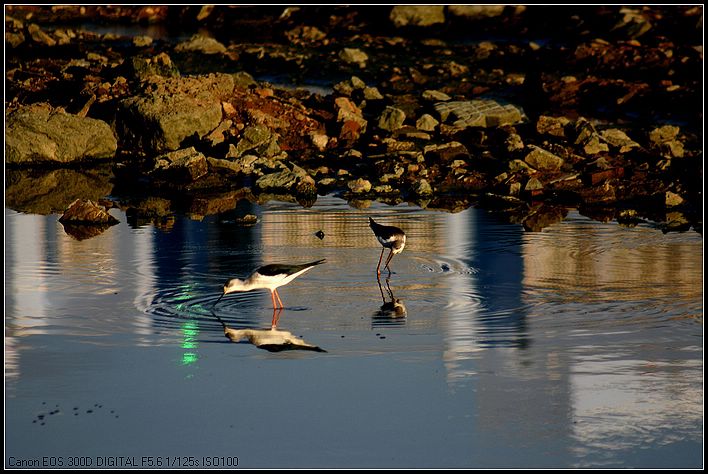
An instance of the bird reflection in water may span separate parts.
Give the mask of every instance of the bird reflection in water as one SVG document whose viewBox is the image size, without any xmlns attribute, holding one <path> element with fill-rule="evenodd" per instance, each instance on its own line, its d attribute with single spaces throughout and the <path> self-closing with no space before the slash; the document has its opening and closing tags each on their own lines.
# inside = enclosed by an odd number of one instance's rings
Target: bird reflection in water
<svg viewBox="0 0 708 474">
<path fill-rule="evenodd" d="M 385 279 L 386 292 L 388 299 L 385 294 L 380 278 L 377 278 L 378 285 L 380 290 L 383 304 L 381 305 L 379 310 L 374 313 L 372 320 L 372 326 L 383 326 L 404 325 L 406 321 L 407 311 L 406 307 L 400 299 L 394 297 L 393 293 L 390 286 L 390 278 Z"/>
<path fill-rule="evenodd" d="M 228 327 L 225 323 L 219 316 L 212 312 L 223 326 L 225 336 L 233 342 L 238 342 L 245 340 L 259 348 L 273 352 L 278 352 L 290 350 L 305 350 L 319 352 L 328 352 L 317 346 L 308 343 L 302 339 L 295 336 L 289 331 L 277 329 L 277 325 L 283 308 L 274 310 L 270 328 L 258 329 L 247 328 L 245 329 L 235 329 Z"/>
</svg>

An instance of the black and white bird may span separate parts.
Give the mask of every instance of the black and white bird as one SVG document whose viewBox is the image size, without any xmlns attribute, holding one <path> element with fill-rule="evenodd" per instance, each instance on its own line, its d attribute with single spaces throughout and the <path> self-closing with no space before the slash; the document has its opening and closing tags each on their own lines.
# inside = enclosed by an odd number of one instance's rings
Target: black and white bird
<svg viewBox="0 0 708 474">
<path fill-rule="evenodd" d="M 275 309 L 284 307 L 281 299 L 277 291 L 278 287 L 285 285 L 312 268 L 325 262 L 325 258 L 313 262 L 302 264 L 271 264 L 263 266 L 254 271 L 248 278 L 244 279 L 235 278 L 228 281 L 223 288 L 223 293 L 216 302 L 214 306 L 227 294 L 235 292 L 243 292 L 260 289 L 266 289 L 270 290 L 274 310 Z M 276 307 L 276 297 L 278 305 Z"/>
<path fill-rule="evenodd" d="M 397 227 L 384 225 L 377 223 L 369 216 L 369 225 L 383 248 L 380 257 L 377 267 L 377 275 L 380 275 L 380 267 L 385 249 L 390 249 L 390 252 L 385 264 L 384 269 L 388 268 L 390 275 L 391 271 L 389 264 L 393 256 L 403 251 L 406 243 L 406 236 L 403 230 Z"/>
</svg>

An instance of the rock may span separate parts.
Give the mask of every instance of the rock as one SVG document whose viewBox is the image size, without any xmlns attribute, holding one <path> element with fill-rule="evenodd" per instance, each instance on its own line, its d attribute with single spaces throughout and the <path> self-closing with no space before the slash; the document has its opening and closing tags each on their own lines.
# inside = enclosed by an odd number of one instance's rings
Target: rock
<svg viewBox="0 0 708 474">
<path fill-rule="evenodd" d="M 505 5 L 449 5 L 447 10 L 450 15 L 463 18 L 470 21 L 475 21 L 500 16 L 504 13 Z"/>
<path fill-rule="evenodd" d="M 162 155 L 156 158 L 156 164 L 151 174 L 156 177 L 180 183 L 190 183 L 204 176 L 208 173 L 208 163 L 206 157 L 192 146 L 185 149 L 179 150 Z"/>
<path fill-rule="evenodd" d="M 452 162 L 457 159 L 465 160 L 470 157 L 469 152 L 465 146 L 458 142 L 455 141 L 442 144 L 432 144 L 424 147 L 424 154 L 425 158 L 433 161 L 446 162 Z"/>
<path fill-rule="evenodd" d="M 29 164 L 41 162 L 51 162 L 64 164 L 77 162 L 88 159 L 105 159 L 114 157 L 117 147 L 117 141 L 110 126 L 101 120 L 69 114 L 60 109 L 55 109 L 47 104 L 35 104 L 19 108 L 6 117 L 5 150 L 5 164 Z"/>
<path fill-rule="evenodd" d="M 310 138 L 313 145 L 320 151 L 324 151 L 326 148 L 329 141 L 329 137 L 324 133 L 310 132 Z"/>
<path fill-rule="evenodd" d="M 668 125 L 666 125 L 655 129 L 650 133 L 649 138 L 653 145 L 661 150 L 663 154 L 670 158 L 682 158 L 684 155 L 684 147 L 682 142 L 677 139 L 680 131 L 679 127 Z"/>
<path fill-rule="evenodd" d="M 560 117 L 540 116 L 537 121 L 536 128 L 537 132 L 542 135 L 550 135 L 565 138 L 565 129 L 571 121 L 565 117 Z"/>
<path fill-rule="evenodd" d="M 180 75 L 179 71 L 170 58 L 166 53 L 161 53 L 153 57 L 133 56 L 126 61 L 128 71 L 127 75 L 131 76 L 140 81 L 145 80 L 151 76 L 176 77 Z"/>
<path fill-rule="evenodd" d="M 430 132 L 434 131 L 439 124 L 439 123 L 435 118 L 430 115 L 426 113 L 420 116 L 416 122 L 416 128 L 419 130 Z"/>
<path fill-rule="evenodd" d="M 392 8 L 389 18 L 396 27 L 413 26 L 424 27 L 445 22 L 444 6 L 440 5 L 430 6 L 403 6 L 399 5 Z"/>
<path fill-rule="evenodd" d="M 179 149 L 185 139 L 195 137 L 201 139 L 219 126 L 222 118 L 222 103 L 234 90 L 234 78 L 228 74 L 211 74 L 207 76 L 171 78 L 151 77 L 151 82 L 143 84 L 143 90 L 136 95 L 120 102 L 116 120 L 116 129 L 128 148 L 132 147 L 149 152 L 162 153 Z"/>
<path fill-rule="evenodd" d="M 379 118 L 378 123 L 379 128 L 389 131 L 393 131 L 397 130 L 402 127 L 404 120 L 405 122 L 406 114 L 402 110 L 391 106 L 387 106 L 382 113 Z"/>
<path fill-rule="evenodd" d="M 256 187 L 264 191 L 278 191 L 282 190 L 289 191 L 294 188 L 298 179 L 297 175 L 290 170 L 286 169 L 282 171 L 263 175 L 256 182 Z"/>
<path fill-rule="evenodd" d="M 527 182 L 524 188 L 525 191 L 533 191 L 542 190 L 544 186 L 543 185 L 540 180 L 534 177 L 531 177 Z"/>
<path fill-rule="evenodd" d="M 588 120 L 581 118 L 576 122 L 575 129 L 577 136 L 575 143 L 577 145 L 581 145 L 585 154 L 592 155 L 609 151 L 608 145 L 602 141 L 600 136 L 593 125 Z"/>
<path fill-rule="evenodd" d="M 285 35 L 289 41 L 295 44 L 306 43 L 313 43 L 321 41 L 326 38 L 326 33 L 314 26 L 301 25 L 285 32 Z"/>
<path fill-rule="evenodd" d="M 644 14 L 641 9 L 629 7 L 621 7 L 620 12 L 623 16 L 614 26 L 611 30 L 621 32 L 628 38 L 635 39 L 645 34 L 652 29 L 652 25 L 648 18 Z"/>
<path fill-rule="evenodd" d="M 356 179 L 348 181 L 347 186 L 352 192 L 356 194 L 367 193 L 372 189 L 372 184 L 368 180 L 361 178 Z"/>
<path fill-rule="evenodd" d="M 177 52 L 196 52 L 204 54 L 217 54 L 226 53 L 227 49 L 224 45 L 213 38 L 198 34 L 191 36 L 190 40 L 182 42 L 176 45 L 174 49 Z"/>
<path fill-rule="evenodd" d="M 685 200 L 679 195 L 671 191 L 666 191 L 665 196 L 665 205 L 668 207 L 675 207 L 684 204 Z"/>
<path fill-rule="evenodd" d="M 536 170 L 532 168 L 524 161 L 518 159 L 514 159 L 508 162 L 508 168 L 510 172 L 520 172 L 518 171 L 535 173 Z"/>
<path fill-rule="evenodd" d="M 601 132 L 600 134 L 603 140 L 613 147 L 618 148 L 620 153 L 625 153 L 635 148 L 639 148 L 640 145 L 627 136 L 624 132 L 618 129 L 609 129 Z"/>
<path fill-rule="evenodd" d="M 368 59 L 368 55 L 361 50 L 356 48 L 344 48 L 339 54 L 339 58 L 348 63 L 358 64 L 361 68 L 365 67 L 366 63 Z"/>
<path fill-rule="evenodd" d="M 456 101 L 436 103 L 434 108 L 440 115 L 442 122 L 447 122 L 449 117 L 454 119 L 453 125 L 460 128 L 473 127 L 497 127 L 519 123 L 525 119 L 525 114 L 521 108 L 510 104 L 505 104 L 489 99 L 478 99 L 467 101 Z"/>
<path fill-rule="evenodd" d="M 243 131 L 240 139 L 234 151 L 233 156 L 238 157 L 251 150 L 261 156 L 270 157 L 274 156 L 281 152 L 277 142 L 277 135 L 265 126 L 256 125 L 254 126 L 247 126 Z"/>
<path fill-rule="evenodd" d="M 433 190 L 430 184 L 426 179 L 421 179 L 415 183 L 412 190 L 415 195 L 419 196 L 429 196 L 433 194 Z"/>
<path fill-rule="evenodd" d="M 69 223 L 86 225 L 97 224 L 102 224 L 113 225 L 118 223 L 118 220 L 107 212 L 105 207 L 98 204 L 91 200 L 76 199 L 66 210 L 59 220 L 62 223 Z"/>
<path fill-rule="evenodd" d="M 680 131 L 679 127 L 674 126 L 670 125 L 664 125 L 666 126 L 659 127 L 655 129 L 650 132 L 649 137 L 650 141 L 655 145 L 661 145 L 661 144 L 675 139 L 678 135 Z"/>
<path fill-rule="evenodd" d="M 137 47 L 145 47 L 150 46 L 153 42 L 153 38 L 149 36 L 137 36 L 133 38 L 133 45 Z"/>
<path fill-rule="evenodd" d="M 45 32 L 36 24 L 32 23 L 28 25 L 27 30 L 32 40 L 37 43 L 43 44 L 47 46 L 56 46 L 57 41 L 50 36 Z"/>
<path fill-rule="evenodd" d="M 363 95 L 364 99 L 369 101 L 374 100 L 380 100 L 384 99 L 384 96 L 379 92 L 378 88 L 374 87 L 368 87 L 368 86 L 363 89 Z"/>
<path fill-rule="evenodd" d="M 442 92 L 434 90 L 427 90 L 422 93 L 422 98 L 427 101 L 432 102 L 443 102 L 451 100 L 450 96 Z"/>
<path fill-rule="evenodd" d="M 524 149 L 524 144 L 522 139 L 520 135 L 516 133 L 510 133 L 504 141 L 506 148 L 506 152 L 513 153 Z"/>
<path fill-rule="evenodd" d="M 531 145 L 531 152 L 528 153 L 524 159 L 525 162 L 535 169 L 541 171 L 559 171 L 564 162 L 563 159 L 547 151 L 535 146 Z"/>
<path fill-rule="evenodd" d="M 235 87 L 246 89 L 252 86 L 257 86 L 258 82 L 248 73 L 244 71 L 240 71 L 232 74 L 234 82 Z"/>
<path fill-rule="evenodd" d="M 6 43 L 10 45 L 12 48 L 16 48 L 21 45 L 25 40 L 25 35 L 21 32 L 12 32 L 6 31 L 5 35 Z"/>
</svg>

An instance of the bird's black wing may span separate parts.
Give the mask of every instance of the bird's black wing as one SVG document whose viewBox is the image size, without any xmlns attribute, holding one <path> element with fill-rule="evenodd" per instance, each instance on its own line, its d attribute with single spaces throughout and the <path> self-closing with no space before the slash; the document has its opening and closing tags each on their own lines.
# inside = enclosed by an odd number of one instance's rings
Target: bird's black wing
<svg viewBox="0 0 708 474">
<path fill-rule="evenodd" d="M 304 264 L 293 265 L 283 264 L 271 264 L 260 267 L 257 271 L 262 275 L 267 276 L 286 275 L 290 275 L 298 272 L 302 270 L 325 262 L 325 258 L 317 261 Z"/>
</svg>

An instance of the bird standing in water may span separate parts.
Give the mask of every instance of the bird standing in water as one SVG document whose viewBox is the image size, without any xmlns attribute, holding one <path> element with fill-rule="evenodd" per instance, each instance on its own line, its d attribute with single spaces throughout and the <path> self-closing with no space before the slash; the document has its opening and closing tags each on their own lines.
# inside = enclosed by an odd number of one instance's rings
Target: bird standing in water
<svg viewBox="0 0 708 474">
<path fill-rule="evenodd" d="M 227 294 L 235 292 L 242 292 L 260 289 L 266 289 L 270 290 L 274 310 L 278 308 L 283 308 L 283 304 L 277 291 L 278 287 L 285 285 L 315 266 L 324 263 L 325 259 L 303 264 L 271 264 L 263 266 L 254 271 L 249 277 L 243 280 L 236 278 L 230 280 L 223 286 L 223 293 L 214 304 L 214 306 Z M 276 306 L 276 297 L 278 304 L 280 306 Z"/>
<path fill-rule="evenodd" d="M 376 237 L 382 246 L 383 247 L 377 267 L 377 276 L 380 276 L 380 267 L 385 249 L 390 249 L 390 252 L 385 264 L 384 268 L 388 268 L 390 276 L 391 272 L 389 264 L 393 256 L 403 251 L 406 241 L 406 235 L 399 227 L 384 225 L 377 223 L 369 216 L 369 224 Z"/>
</svg>

